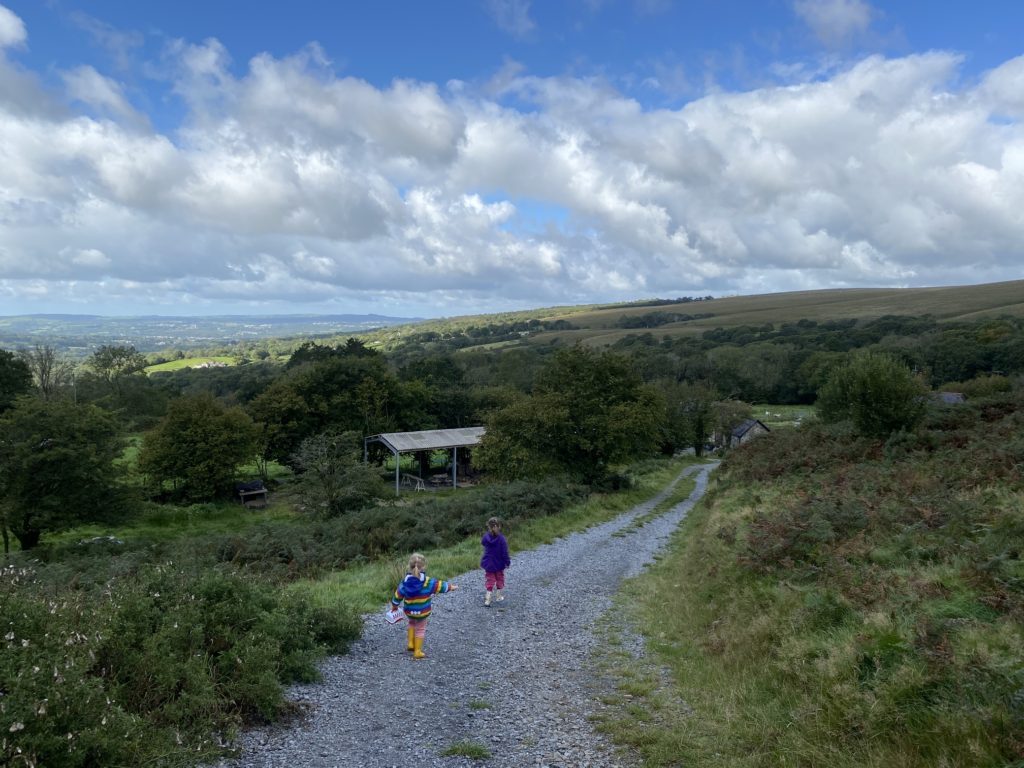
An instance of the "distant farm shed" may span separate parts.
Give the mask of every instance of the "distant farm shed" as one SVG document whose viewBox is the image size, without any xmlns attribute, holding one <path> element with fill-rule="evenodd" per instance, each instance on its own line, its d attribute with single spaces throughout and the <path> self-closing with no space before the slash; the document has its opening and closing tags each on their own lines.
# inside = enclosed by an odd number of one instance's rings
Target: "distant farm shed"
<svg viewBox="0 0 1024 768">
<path fill-rule="evenodd" d="M 368 461 L 368 447 L 371 442 L 379 442 L 391 451 L 395 458 L 395 491 L 397 496 L 400 490 L 400 454 L 414 452 L 450 449 L 452 451 L 451 472 L 452 487 L 457 487 L 458 448 L 479 445 L 486 428 L 479 426 L 462 428 L 403 432 L 393 432 L 364 437 L 364 461 Z M 420 482 L 416 487 L 422 487 L 422 478 Z"/>
<path fill-rule="evenodd" d="M 949 392 L 944 391 L 940 392 L 934 392 L 930 394 L 934 402 L 944 405 L 954 405 L 966 402 L 966 398 L 962 393 L 956 392 Z"/>
<path fill-rule="evenodd" d="M 764 423 L 756 419 L 746 419 L 732 429 L 729 435 L 728 442 L 728 447 L 734 447 L 744 444 L 755 437 L 759 435 L 767 433 L 771 431 Z"/>
</svg>

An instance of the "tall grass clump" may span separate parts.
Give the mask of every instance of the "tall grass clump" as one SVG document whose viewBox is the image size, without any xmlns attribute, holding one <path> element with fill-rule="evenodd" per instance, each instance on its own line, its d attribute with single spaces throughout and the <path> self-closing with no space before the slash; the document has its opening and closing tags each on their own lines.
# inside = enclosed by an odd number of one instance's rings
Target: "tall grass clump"
<svg viewBox="0 0 1024 768">
<path fill-rule="evenodd" d="M 932 409 L 917 428 L 882 438 L 859 437 L 836 426 L 815 425 L 762 438 L 727 456 L 710 493 L 673 540 L 671 552 L 647 574 L 630 583 L 624 605 L 641 619 L 657 658 L 671 669 L 670 704 L 649 725 L 624 715 L 607 728 L 646 756 L 648 765 L 764 766 L 1004 766 L 1024 763 L 1024 396 L 999 392 L 957 407 Z"/>
</svg>

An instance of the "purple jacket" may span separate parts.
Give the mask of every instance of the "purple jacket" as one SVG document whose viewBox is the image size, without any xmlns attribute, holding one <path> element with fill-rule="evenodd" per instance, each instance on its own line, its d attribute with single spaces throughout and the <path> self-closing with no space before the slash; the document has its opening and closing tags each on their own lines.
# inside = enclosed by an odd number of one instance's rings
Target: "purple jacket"
<svg viewBox="0 0 1024 768">
<path fill-rule="evenodd" d="M 488 530 L 480 540 L 484 550 L 480 565 L 485 571 L 493 573 L 502 571 L 510 565 L 510 560 L 507 542 L 504 536 L 500 533 L 493 535 Z"/>
</svg>

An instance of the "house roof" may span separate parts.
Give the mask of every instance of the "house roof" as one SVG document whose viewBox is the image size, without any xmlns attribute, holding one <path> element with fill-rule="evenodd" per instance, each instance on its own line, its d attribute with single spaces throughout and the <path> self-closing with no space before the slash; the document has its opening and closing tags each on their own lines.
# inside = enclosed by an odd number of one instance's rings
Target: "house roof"
<svg viewBox="0 0 1024 768">
<path fill-rule="evenodd" d="M 746 419 L 735 427 L 733 429 L 731 434 L 735 437 L 740 438 L 747 433 L 750 429 L 759 424 L 766 432 L 771 430 L 759 420 L 755 419 Z"/>
<path fill-rule="evenodd" d="M 944 404 L 957 404 L 965 402 L 965 397 L 962 393 L 956 392 L 933 392 L 933 397 L 935 400 Z"/>
<path fill-rule="evenodd" d="M 374 441 L 382 442 L 395 452 L 405 452 L 451 448 L 478 445 L 485 431 L 483 426 L 452 429 L 430 430 L 420 431 L 383 433 L 365 438 L 367 442 Z"/>
</svg>

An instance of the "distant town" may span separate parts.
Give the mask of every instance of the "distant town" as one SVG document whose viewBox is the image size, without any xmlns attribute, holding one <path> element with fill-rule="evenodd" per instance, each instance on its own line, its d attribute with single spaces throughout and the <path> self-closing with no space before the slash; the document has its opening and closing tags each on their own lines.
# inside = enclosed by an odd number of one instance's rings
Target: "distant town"
<svg viewBox="0 0 1024 768">
<path fill-rule="evenodd" d="M 299 315 L 209 316 L 180 317 L 158 316 L 109 317 L 94 315 L 47 314 L 43 315 L 0 316 L 0 348 L 14 349 L 43 343 L 73 357 L 86 356 L 100 345 L 131 345 L 144 354 L 170 348 L 186 350 L 259 339 L 273 338 L 330 336 L 340 333 L 368 331 L 379 328 L 415 322 L 420 318 L 402 318 L 377 315 Z"/>
</svg>

